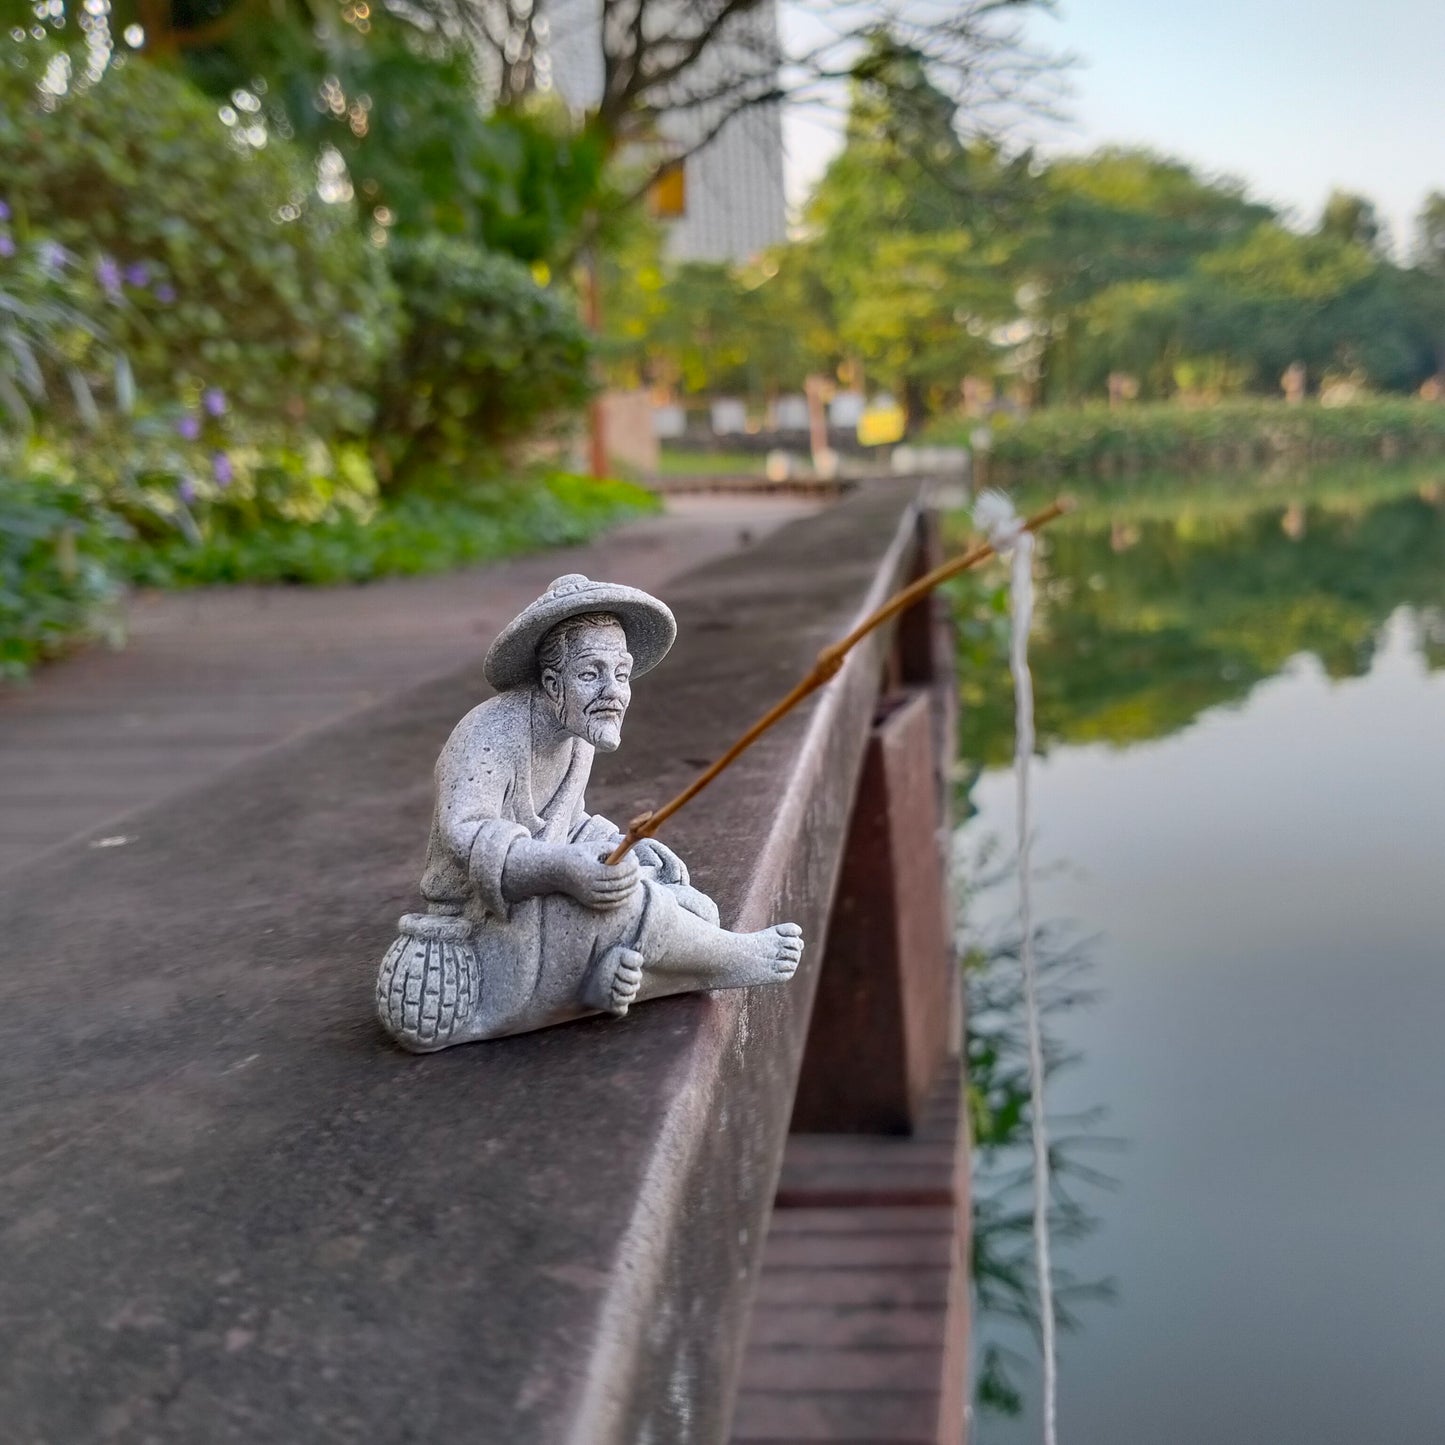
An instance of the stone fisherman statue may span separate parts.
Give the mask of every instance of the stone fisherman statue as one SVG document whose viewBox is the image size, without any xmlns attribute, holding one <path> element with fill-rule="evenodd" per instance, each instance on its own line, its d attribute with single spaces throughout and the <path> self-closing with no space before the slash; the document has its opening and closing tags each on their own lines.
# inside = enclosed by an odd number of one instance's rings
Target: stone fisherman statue
<svg viewBox="0 0 1445 1445">
<path fill-rule="evenodd" d="M 382 961 L 376 1002 L 382 1024 L 403 1047 L 420 1052 L 532 1030 L 600 1011 L 622 1016 L 636 1002 L 679 992 L 787 981 L 798 967 L 803 944 L 799 926 L 787 922 L 750 934 L 722 929 L 714 902 L 692 887 L 683 861 L 659 842 L 644 839 L 615 866 L 603 861 L 623 837 L 611 820 L 587 812 L 584 794 L 595 750 L 617 750 L 633 678 L 657 666 L 672 645 L 677 628 L 669 608 L 641 590 L 570 575 L 559 578 L 498 635 L 485 659 L 485 675 L 498 693 L 471 711 L 455 728 L 437 762 L 435 812 L 421 888 L 429 911 L 402 917 L 399 936 Z"/>
</svg>

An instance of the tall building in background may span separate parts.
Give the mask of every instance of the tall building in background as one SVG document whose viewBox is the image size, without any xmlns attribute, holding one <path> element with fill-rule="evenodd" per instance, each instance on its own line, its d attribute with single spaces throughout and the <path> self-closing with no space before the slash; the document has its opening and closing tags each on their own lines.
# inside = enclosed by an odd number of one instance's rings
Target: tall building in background
<svg viewBox="0 0 1445 1445">
<path fill-rule="evenodd" d="M 661 146 L 687 156 L 681 167 L 681 183 L 662 186 L 670 256 L 678 260 L 741 262 L 786 238 L 781 106 L 774 101 L 748 107 L 730 118 L 701 149 L 687 155 L 715 126 L 723 110 L 706 106 L 662 116 L 659 126 Z M 584 109 L 596 104 L 604 87 L 599 37 L 600 0 L 542 0 L 551 33 L 547 45 L 554 87 L 569 105 Z M 775 0 L 769 0 L 735 19 L 734 39 L 712 45 L 695 73 L 695 84 L 704 89 L 725 79 L 729 66 L 745 67 L 745 74 L 758 74 L 758 54 L 780 55 Z"/>
</svg>

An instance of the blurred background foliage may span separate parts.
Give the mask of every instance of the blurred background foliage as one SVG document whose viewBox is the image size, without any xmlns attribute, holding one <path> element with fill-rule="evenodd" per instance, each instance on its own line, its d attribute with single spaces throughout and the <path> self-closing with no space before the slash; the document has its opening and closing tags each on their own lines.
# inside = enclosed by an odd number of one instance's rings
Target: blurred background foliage
<svg viewBox="0 0 1445 1445">
<path fill-rule="evenodd" d="M 1326 404 L 1312 398 L 1291 407 L 1259 397 L 1231 397 L 1206 406 L 1182 406 L 1168 401 L 1113 407 L 1098 401 L 1075 407 L 1042 408 L 1020 416 L 1001 412 L 991 420 L 986 467 L 991 478 L 1001 483 L 1037 480 L 1079 482 L 1156 475 L 1172 470 L 1180 478 L 1219 472 L 1242 474 L 1256 468 L 1287 476 L 1315 464 L 1373 459 L 1386 461 L 1445 453 L 1445 406 L 1398 395 L 1353 394 L 1349 400 Z M 965 442 L 977 432 L 977 421 L 957 420 L 936 422 L 927 433 L 934 440 Z"/>
<path fill-rule="evenodd" d="M 599 380 L 681 397 L 732 394 L 761 403 L 817 378 L 901 401 L 914 432 L 973 441 L 980 417 L 960 414 L 964 378 L 992 388 L 991 463 L 999 476 L 1106 479 L 1143 472 L 1434 453 L 1445 439 L 1442 409 L 1404 399 L 1437 376 L 1445 356 L 1445 194 L 1427 200 L 1412 246 L 1392 248 L 1368 198 L 1339 193 L 1304 227 L 1225 180 L 1142 150 L 1047 158 L 989 139 L 919 44 L 869 18 L 852 51 L 844 142 L 804 206 L 790 241 L 742 266 L 677 262 L 646 205 L 646 116 L 571 115 L 547 88 L 516 83 L 441 0 L 395 7 L 352 0 L 0 0 L 0 458 L 12 516 L 35 503 L 58 548 L 82 493 L 130 538 L 113 579 L 372 574 L 425 556 L 423 522 L 436 527 L 439 566 L 470 497 L 483 532 L 516 500 L 501 479 L 566 473 L 561 436 Z M 360 540 L 405 503 L 402 550 Z M 584 327 L 586 261 L 599 277 L 601 328 Z M 1323 400 L 1285 409 L 1276 401 L 1284 373 Z M 325 565 L 283 537 L 327 527 Z M 639 493 L 603 490 L 619 515 L 644 503 Z"/>
<path fill-rule="evenodd" d="M 335 581 L 451 567 L 582 536 L 656 502 L 638 488 L 570 477 L 556 429 L 590 395 L 592 352 L 572 280 L 578 248 L 610 233 L 597 219 L 613 195 L 602 146 L 546 99 L 489 109 L 472 52 L 436 30 L 360 4 L 237 5 L 0 5 L 0 440 L 1 670 L 13 675 L 79 637 L 115 631 L 115 600 L 126 581 L 164 585 L 253 580 Z"/>
<path fill-rule="evenodd" d="M 139 393 L 160 403 L 218 386 L 249 429 L 359 435 L 372 419 L 374 385 L 383 356 L 394 346 L 400 317 L 382 256 L 355 227 L 348 208 L 321 202 L 302 154 L 287 145 L 251 146 L 218 121 L 214 107 L 176 74 L 137 62 L 110 67 L 101 83 L 78 89 L 47 108 L 35 99 L 39 58 L 12 44 L 0 69 L 0 155 L 15 241 L 56 243 L 93 273 L 110 342 L 128 358 Z"/>
<path fill-rule="evenodd" d="M 619 377 L 652 379 L 692 394 L 741 390 L 754 397 L 801 389 L 807 374 L 819 374 L 903 401 L 914 428 L 956 415 L 965 374 L 990 384 L 1014 406 L 1073 405 L 1108 394 L 1111 377 L 1125 380 L 1128 397 L 1205 404 L 1236 396 L 1279 396 L 1285 370 L 1297 366 L 1307 391 L 1412 392 L 1445 368 L 1445 194 L 1428 197 L 1413 236 L 1392 249 L 1368 198 L 1336 192 L 1313 225 L 1301 225 L 1248 195 L 1241 184 L 1144 149 L 1106 148 L 1084 156 L 1047 158 L 965 135 L 957 108 L 917 56 L 880 31 L 852 74 L 845 142 L 808 200 L 795 239 L 747 268 L 717 268 L 704 278 L 679 268 L 616 267 L 609 280 L 609 307 L 621 317 L 610 352 Z M 794 338 L 792 346 L 745 345 L 752 315 Z M 699 353 L 698 335 L 717 335 L 722 343 Z"/>
<path fill-rule="evenodd" d="M 389 248 L 392 269 L 404 299 L 407 321 L 405 340 L 391 353 L 383 383 L 380 433 L 390 450 L 385 474 L 414 478 L 422 467 L 464 468 L 480 437 L 498 445 L 529 437 L 548 421 L 574 410 L 586 400 L 589 341 L 574 304 L 554 291 L 539 289 L 527 267 L 511 256 L 485 250 L 453 237 L 435 234 L 414 240 L 401 238 Z"/>
</svg>

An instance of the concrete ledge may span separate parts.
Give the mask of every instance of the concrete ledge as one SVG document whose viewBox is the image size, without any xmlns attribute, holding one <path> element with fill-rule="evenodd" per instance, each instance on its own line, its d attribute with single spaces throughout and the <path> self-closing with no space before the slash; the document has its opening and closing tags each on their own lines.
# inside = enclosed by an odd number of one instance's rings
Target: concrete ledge
<svg viewBox="0 0 1445 1445">
<path fill-rule="evenodd" d="M 482 693 L 479 664 L 258 759 L 200 790 L 127 820 L 123 847 L 81 840 L 7 876 L 0 912 L 0 1252 L 0 1399 L 12 1438 L 59 1441 L 388 1442 L 441 1440 L 675 1445 L 724 1439 L 751 1286 L 758 1267 L 843 839 L 879 684 L 885 639 L 873 639 L 830 686 L 765 740 L 665 834 L 737 927 L 793 917 L 810 935 L 804 970 L 791 988 L 665 1000 L 633 1014 L 418 1059 L 391 1049 L 370 1017 L 373 972 L 398 914 L 415 905 L 435 754 L 454 722 Z M 815 653 L 906 574 L 916 540 L 913 504 L 898 487 L 867 491 L 667 590 L 682 630 L 676 654 L 638 689 L 624 747 L 593 783 L 592 805 L 618 820 L 667 796 L 795 679 Z"/>
</svg>

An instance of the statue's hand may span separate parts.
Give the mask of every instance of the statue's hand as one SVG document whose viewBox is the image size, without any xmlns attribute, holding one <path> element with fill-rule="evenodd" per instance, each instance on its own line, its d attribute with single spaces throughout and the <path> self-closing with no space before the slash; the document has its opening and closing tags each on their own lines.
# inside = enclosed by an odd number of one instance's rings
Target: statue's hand
<svg viewBox="0 0 1445 1445">
<path fill-rule="evenodd" d="M 611 851 L 610 846 L 582 843 L 565 846 L 558 889 L 587 907 L 600 911 L 609 911 L 625 904 L 639 885 L 639 870 L 636 858 L 630 853 L 615 865 L 608 865 L 604 860 Z"/>
</svg>

